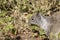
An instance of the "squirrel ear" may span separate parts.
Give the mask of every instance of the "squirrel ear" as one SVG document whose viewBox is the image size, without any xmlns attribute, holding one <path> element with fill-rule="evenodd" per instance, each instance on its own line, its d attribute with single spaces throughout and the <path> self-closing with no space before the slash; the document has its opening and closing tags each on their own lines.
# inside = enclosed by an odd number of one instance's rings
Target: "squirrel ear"
<svg viewBox="0 0 60 40">
<path fill-rule="evenodd" d="M 37 13 L 36 16 L 40 17 L 41 15 L 41 13 Z"/>
<path fill-rule="evenodd" d="M 36 16 L 40 15 L 39 14 L 39 11 L 37 11 Z"/>
<path fill-rule="evenodd" d="M 36 16 L 38 19 L 41 19 L 41 14 L 39 13 L 37 13 Z"/>
<path fill-rule="evenodd" d="M 40 13 L 36 13 L 36 16 L 40 15 L 38 14 Z"/>
</svg>

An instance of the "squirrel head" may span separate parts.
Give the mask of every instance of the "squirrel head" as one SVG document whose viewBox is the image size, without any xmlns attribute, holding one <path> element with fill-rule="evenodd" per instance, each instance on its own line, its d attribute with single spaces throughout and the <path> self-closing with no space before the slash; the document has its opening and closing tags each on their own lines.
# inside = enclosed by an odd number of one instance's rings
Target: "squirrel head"
<svg viewBox="0 0 60 40">
<path fill-rule="evenodd" d="M 38 26 L 37 24 L 40 24 L 41 18 L 41 14 L 39 13 L 37 13 L 33 15 L 32 16 L 29 20 L 29 24 L 34 24 Z"/>
</svg>

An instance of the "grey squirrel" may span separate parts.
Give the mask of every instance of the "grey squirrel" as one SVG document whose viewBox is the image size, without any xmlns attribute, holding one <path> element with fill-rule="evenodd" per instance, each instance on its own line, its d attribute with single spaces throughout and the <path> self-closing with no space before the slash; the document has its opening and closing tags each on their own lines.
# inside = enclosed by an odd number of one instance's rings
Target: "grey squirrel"
<svg viewBox="0 0 60 40">
<path fill-rule="evenodd" d="M 60 40 L 58 37 L 58 33 L 60 32 L 60 12 L 55 12 L 57 13 L 53 13 L 55 14 L 51 16 L 44 16 L 40 13 L 37 13 L 33 15 L 32 16 L 29 20 L 29 24 L 34 24 L 38 26 L 43 29 L 48 36 L 51 34 L 49 33 L 53 33 L 56 37 L 56 40 L 58 40 Z M 55 40 L 54 38 L 49 39 L 51 40 Z"/>
</svg>

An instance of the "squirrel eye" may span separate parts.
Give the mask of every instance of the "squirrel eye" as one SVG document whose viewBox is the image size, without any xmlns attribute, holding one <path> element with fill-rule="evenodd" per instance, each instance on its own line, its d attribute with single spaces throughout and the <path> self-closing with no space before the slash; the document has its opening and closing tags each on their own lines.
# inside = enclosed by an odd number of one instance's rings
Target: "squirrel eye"
<svg viewBox="0 0 60 40">
<path fill-rule="evenodd" d="M 33 18 L 32 20 L 34 20 Z"/>
</svg>

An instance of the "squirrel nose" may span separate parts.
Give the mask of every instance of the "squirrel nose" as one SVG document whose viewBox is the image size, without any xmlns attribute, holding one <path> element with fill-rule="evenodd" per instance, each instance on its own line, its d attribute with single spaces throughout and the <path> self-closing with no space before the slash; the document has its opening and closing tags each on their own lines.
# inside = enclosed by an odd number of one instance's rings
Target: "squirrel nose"
<svg viewBox="0 0 60 40">
<path fill-rule="evenodd" d="M 28 25 L 31 25 L 31 23 L 29 19 L 28 21 Z"/>
</svg>

